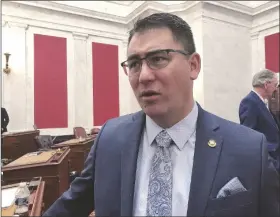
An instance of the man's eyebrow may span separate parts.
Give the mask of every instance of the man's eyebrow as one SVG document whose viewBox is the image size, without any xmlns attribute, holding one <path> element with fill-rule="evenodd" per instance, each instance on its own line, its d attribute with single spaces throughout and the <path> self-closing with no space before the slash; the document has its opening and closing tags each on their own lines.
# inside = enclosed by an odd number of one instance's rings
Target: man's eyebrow
<svg viewBox="0 0 280 217">
<path fill-rule="evenodd" d="M 162 49 L 155 49 L 157 50 L 152 50 L 148 52 L 145 53 L 145 56 L 156 53 L 162 51 Z M 139 54 L 133 54 L 127 57 L 129 58 L 126 60 L 130 60 L 136 58 L 141 58 Z"/>
<path fill-rule="evenodd" d="M 140 55 L 138 54 L 133 54 L 129 56 L 128 56 L 127 60 L 135 59 L 136 58 L 140 58 Z"/>
</svg>

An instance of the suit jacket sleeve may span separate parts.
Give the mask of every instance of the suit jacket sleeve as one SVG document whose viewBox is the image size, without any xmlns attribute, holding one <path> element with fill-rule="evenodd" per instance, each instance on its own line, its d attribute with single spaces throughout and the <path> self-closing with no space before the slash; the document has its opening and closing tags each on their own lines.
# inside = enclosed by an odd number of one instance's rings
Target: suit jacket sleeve
<svg viewBox="0 0 280 217">
<path fill-rule="evenodd" d="M 81 176 L 76 178 L 71 184 L 70 188 L 59 198 L 55 201 L 52 205 L 42 216 L 63 217 L 75 217 L 79 216 L 86 217 L 94 210 L 94 174 L 95 162 L 97 146 L 99 138 L 102 133 L 102 129 L 97 137 L 96 141 L 91 150 L 85 163 L 85 167 L 81 174 Z"/>
<path fill-rule="evenodd" d="M 250 128 L 256 130 L 258 116 L 257 115 L 256 109 L 254 105 L 250 102 L 246 100 L 247 101 L 241 102 L 239 110 L 240 125 L 241 124 Z"/>
<path fill-rule="evenodd" d="M 274 166 L 273 167 L 272 159 L 268 154 L 266 141 L 265 136 L 263 136 L 262 149 L 262 164 L 261 181 L 260 202 L 260 216 L 263 217 L 279 217 L 280 215 L 280 196 L 279 179 L 279 175 Z"/>
</svg>

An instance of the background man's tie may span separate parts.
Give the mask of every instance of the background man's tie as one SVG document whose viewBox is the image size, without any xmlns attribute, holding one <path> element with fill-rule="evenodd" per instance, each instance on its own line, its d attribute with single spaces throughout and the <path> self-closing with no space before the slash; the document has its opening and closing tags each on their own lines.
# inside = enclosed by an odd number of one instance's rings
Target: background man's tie
<svg viewBox="0 0 280 217">
<path fill-rule="evenodd" d="M 148 189 L 147 208 L 146 212 L 147 216 L 172 216 L 172 175 L 173 171 L 171 157 L 171 153 L 170 146 L 172 142 L 171 138 L 165 130 L 163 130 L 157 135 L 155 139 L 157 147 L 155 154 L 153 157 L 152 162 L 150 173 L 149 184 Z"/>
</svg>

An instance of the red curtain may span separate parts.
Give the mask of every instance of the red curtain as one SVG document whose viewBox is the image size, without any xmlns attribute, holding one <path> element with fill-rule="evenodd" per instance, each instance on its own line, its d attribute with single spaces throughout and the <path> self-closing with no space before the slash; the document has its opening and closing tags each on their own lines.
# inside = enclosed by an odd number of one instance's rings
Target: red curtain
<svg viewBox="0 0 280 217">
<path fill-rule="evenodd" d="M 34 37 L 34 124 L 36 124 L 38 128 L 68 128 L 68 111 L 67 88 L 67 49 L 66 38 L 35 34 Z"/>
<path fill-rule="evenodd" d="M 266 68 L 275 72 L 279 72 L 279 57 L 280 59 L 279 50 L 279 33 L 276 33 L 265 37 L 265 60 Z"/>
<path fill-rule="evenodd" d="M 93 114 L 94 118 L 93 122 L 94 126 L 102 126 L 108 119 L 120 116 L 119 115 L 119 71 L 118 50 L 118 46 L 114 45 L 98 43 L 93 42 L 92 45 L 93 82 Z"/>
</svg>

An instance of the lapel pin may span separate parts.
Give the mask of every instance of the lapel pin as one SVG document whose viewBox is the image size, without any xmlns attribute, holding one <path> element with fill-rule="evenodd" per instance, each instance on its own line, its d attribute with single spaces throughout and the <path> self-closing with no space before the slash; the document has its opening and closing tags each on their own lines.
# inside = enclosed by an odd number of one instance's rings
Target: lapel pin
<svg viewBox="0 0 280 217">
<path fill-rule="evenodd" d="M 216 146 L 216 141 L 211 139 L 211 140 L 208 141 L 208 146 L 212 147 L 212 148 Z"/>
</svg>

